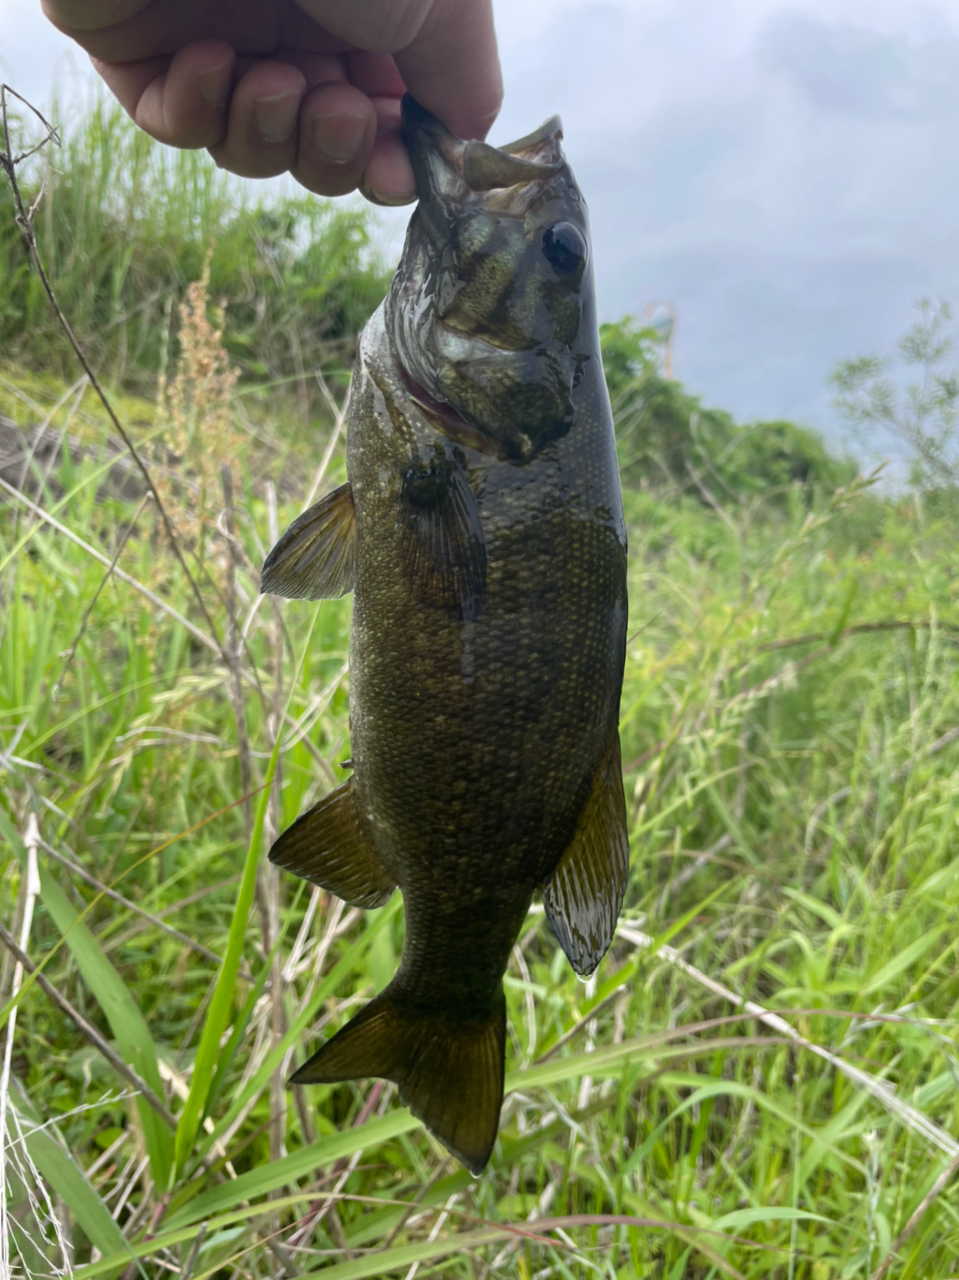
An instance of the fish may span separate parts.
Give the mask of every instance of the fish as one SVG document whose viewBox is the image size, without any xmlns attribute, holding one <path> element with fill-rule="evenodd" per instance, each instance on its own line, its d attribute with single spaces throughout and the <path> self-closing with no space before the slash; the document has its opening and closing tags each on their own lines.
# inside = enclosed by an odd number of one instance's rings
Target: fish
<svg viewBox="0 0 959 1280">
<path fill-rule="evenodd" d="M 419 195 L 389 293 L 359 339 L 347 421 L 347 481 L 296 519 L 268 555 L 260 578 L 264 593 L 317 600 L 353 593 L 349 654 L 350 778 L 299 817 L 273 844 L 269 860 L 360 908 L 381 907 L 398 886 L 403 896 L 406 939 L 393 981 L 295 1071 L 293 1085 L 380 1077 L 396 1083 L 400 1101 L 477 1177 L 493 1153 L 503 1098 L 507 1023 L 503 976 L 535 893 L 576 974 L 592 974 L 613 938 L 627 882 L 629 847 L 618 725 L 627 622 L 626 535 L 612 417 L 600 357 L 587 208 L 562 149 L 559 117 L 505 147 L 459 139 L 409 96 L 402 101 L 402 129 Z"/>
</svg>

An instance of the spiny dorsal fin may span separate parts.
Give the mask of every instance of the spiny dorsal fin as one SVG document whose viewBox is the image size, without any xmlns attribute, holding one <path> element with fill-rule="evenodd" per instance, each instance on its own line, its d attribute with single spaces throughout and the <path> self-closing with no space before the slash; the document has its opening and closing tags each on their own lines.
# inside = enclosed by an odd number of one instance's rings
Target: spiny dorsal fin
<svg viewBox="0 0 959 1280">
<path fill-rule="evenodd" d="M 270 861 L 331 892 L 351 905 L 369 909 L 384 905 L 397 884 L 383 865 L 373 845 L 354 793 L 354 778 L 351 778 L 302 815 L 275 842 L 269 853 Z"/>
<path fill-rule="evenodd" d="M 355 574 L 355 512 L 350 484 L 346 483 L 300 515 L 280 538 L 266 559 L 261 572 L 261 591 L 289 598 L 319 599 L 340 597 L 353 589 Z"/>
<path fill-rule="evenodd" d="M 392 1080 L 398 1085 L 400 1100 L 476 1176 L 485 1168 L 495 1141 L 503 1095 L 506 1023 L 505 998 L 501 990 L 493 1011 L 487 1018 L 457 1022 L 441 1016 L 424 1014 L 394 981 L 291 1076 L 291 1084 L 332 1083 L 375 1076 Z"/>
<path fill-rule="evenodd" d="M 543 890 L 545 911 L 556 936 L 576 972 L 586 976 L 593 972 L 612 941 L 627 882 L 629 846 L 618 729 L 614 729 L 611 742 L 594 778 L 592 790 L 584 806 L 573 838 Z"/>
<path fill-rule="evenodd" d="M 411 588 L 419 599 L 465 621 L 475 620 L 484 604 L 486 583 L 486 546 L 477 502 L 462 468 L 451 458 L 439 458 L 427 464 L 419 460 L 409 465 L 403 479 L 400 509 L 401 554 Z"/>
</svg>

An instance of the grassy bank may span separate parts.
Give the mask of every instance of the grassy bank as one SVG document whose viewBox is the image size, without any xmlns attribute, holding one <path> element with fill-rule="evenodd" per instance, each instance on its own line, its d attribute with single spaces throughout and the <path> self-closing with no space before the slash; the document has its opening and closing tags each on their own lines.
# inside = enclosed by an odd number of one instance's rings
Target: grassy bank
<svg viewBox="0 0 959 1280">
<path fill-rule="evenodd" d="M 345 776 L 338 764 L 349 756 L 347 642 L 350 601 L 275 604 L 257 594 L 263 553 L 308 497 L 345 477 L 339 419 L 329 404 L 307 435 L 296 393 L 266 417 L 248 393 L 256 373 L 240 365 L 229 305 L 218 336 L 214 255 L 209 282 L 182 311 L 163 384 L 150 361 L 116 378 L 155 476 L 196 589 L 191 584 L 142 485 L 117 474 L 91 392 L 24 347 L 5 367 L 5 395 L 20 428 L 40 422 L 0 508 L 0 923 L 40 971 L 18 987 L 9 948 L 0 975 L 4 1022 L 16 1008 L 5 1125 L 9 1241 L 21 1276 L 273 1277 L 324 1271 L 330 1276 L 709 1277 L 945 1277 L 959 1273 L 956 1017 L 959 890 L 959 610 L 952 525 L 919 498 L 883 499 L 867 483 L 826 471 L 735 487 L 726 441 L 701 433 L 684 483 L 676 466 L 628 475 L 631 623 L 621 717 L 633 867 L 619 935 L 594 979 L 577 983 L 536 905 L 509 968 L 508 1096 L 491 1168 L 476 1182 L 450 1161 L 380 1082 L 286 1091 L 289 1071 L 391 976 L 403 941 L 400 901 L 366 915 L 267 867 L 263 853 L 276 833 Z M 627 466 L 657 383 L 630 365 L 616 391 Z M 202 252 L 177 294 L 203 274 Z"/>
</svg>

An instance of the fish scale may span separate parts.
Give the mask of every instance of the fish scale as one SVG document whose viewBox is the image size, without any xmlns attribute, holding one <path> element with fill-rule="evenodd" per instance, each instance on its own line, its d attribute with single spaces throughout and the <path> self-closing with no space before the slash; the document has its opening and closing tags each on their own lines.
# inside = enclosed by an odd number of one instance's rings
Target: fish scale
<svg viewBox="0 0 959 1280">
<path fill-rule="evenodd" d="M 506 1015 L 502 979 L 534 894 L 542 892 L 548 920 L 577 972 L 591 973 L 611 942 L 626 882 L 629 851 L 617 729 L 626 631 L 626 542 L 612 423 L 599 352 L 585 206 L 561 150 L 558 119 L 507 149 L 457 140 L 410 99 L 404 99 L 403 122 L 420 198 L 389 296 L 364 329 L 357 355 L 347 430 L 347 484 L 303 514 L 277 544 L 263 568 L 263 590 L 312 598 L 354 591 L 350 644 L 351 779 L 299 818 L 273 845 L 271 860 L 362 907 L 379 905 L 399 886 L 407 919 L 402 959 L 392 982 L 296 1072 L 293 1083 L 326 1083 L 377 1075 L 396 1081 L 401 1099 L 474 1174 L 486 1167 L 495 1141 L 503 1090 Z"/>
</svg>

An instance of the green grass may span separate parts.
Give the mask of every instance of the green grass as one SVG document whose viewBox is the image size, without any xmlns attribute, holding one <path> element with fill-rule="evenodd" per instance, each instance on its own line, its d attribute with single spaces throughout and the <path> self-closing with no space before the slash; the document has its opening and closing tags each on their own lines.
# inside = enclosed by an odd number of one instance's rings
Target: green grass
<svg viewBox="0 0 959 1280">
<path fill-rule="evenodd" d="M 322 404 L 312 373 L 319 366 L 327 375 L 349 369 L 354 336 L 383 295 L 388 279 L 370 241 L 370 217 L 365 210 L 305 195 L 265 197 L 259 184 L 242 182 L 214 168 L 205 152 L 177 151 L 159 146 L 135 128 L 119 106 L 99 101 L 57 147 L 47 146 L 18 168 L 28 207 L 44 189 L 35 224 L 40 251 L 56 283 L 59 300 L 99 377 L 128 390 L 151 393 L 157 377 L 166 370 L 176 334 L 177 307 L 189 282 L 198 278 L 209 253 L 212 296 L 225 307 L 227 344 L 251 394 L 272 395 L 277 387 L 296 387 L 303 418 Z M 23 256 L 8 183 L 0 182 L 0 347 L 5 357 L 70 378 L 77 376 L 72 354 L 50 308 L 41 283 Z M 14 143 L 24 149 L 42 136 L 27 110 L 12 100 Z"/>
<path fill-rule="evenodd" d="M 163 536 L 153 506 L 114 496 L 98 458 L 61 448 L 48 477 L 34 464 L 25 504 L 4 490 L 0 534 L 0 919 L 31 959 L 120 1059 L 116 1068 L 29 977 L 16 994 L 9 955 L 0 974 L 1 1020 L 16 1016 L 6 1117 L 9 1241 L 18 1276 L 272 1277 L 323 1271 L 330 1276 L 769 1278 L 812 1280 L 875 1276 L 897 1241 L 886 1275 L 942 1279 L 959 1273 L 959 1197 L 947 1171 L 957 1163 L 959 841 L 959 605 L 954 526 L 913 500 L 886 499 L 862 483 L 828 496 L 790 485 L 716 507 L 629 487 L 631 629 L 621 716 L 633 866 L 619 937 L 592 981 L 577 982 L 535 906 L 509 970 L 508 1096 L 490 1169 L 476 1181 L 452 1163 L 379 1081 L 287 1092 L 282 1082 L 313 1046 L 391 977 L 403 941 L 401 902 L 364 915 L 265 864 L 269 839 L 339 780 L 348 749 L 347 601 L 274 605 L 257 597 L 257 570 L 271 539 L 271 486 L 280 492 L 278 526 L 297 514 L 330 436 L 326 425 L 306 452 L 296 398 L 276 401 L 269 423 L 247 399 L 238 442 L 205 437 L 203 416 L 187 421 L 181 462 L 156 471 L 218 634 L 233 654 L 230 571 L 242 643 L 231 673 Z M 50 368 L 25 372 L 11 362 L 4 376 L 23 425 L 52 410 L 66 389 Z M 52 414 L 51 430 L 95 444 L 102 418 L 84 387 Z M 216 484 L 222 461 L 232 468 L 238 548 L 232 561 Z M 144 399 L 129 402 L 140 440 L 164 426 L 144 376 Z M 345 475 L 338 445 L 320 484 L 327 489 Z M 68 534 L 119 564 L 122 582 Z M 36 899 L 27 872 L 33 848 L 40 874 Z M 130 1069 L 161 1105 L 135 1094 Z M 75 867 L 123 897 L 105 897 Z"/>
</svg>

